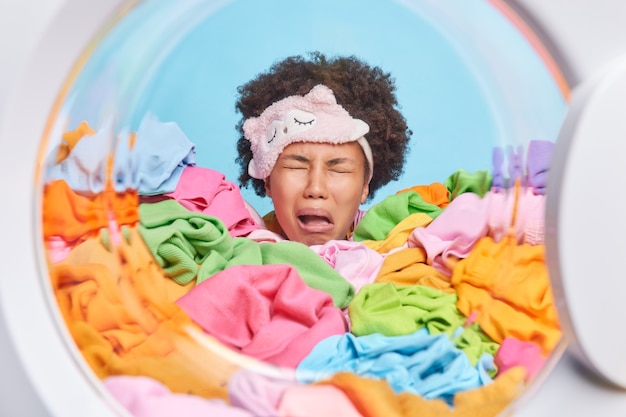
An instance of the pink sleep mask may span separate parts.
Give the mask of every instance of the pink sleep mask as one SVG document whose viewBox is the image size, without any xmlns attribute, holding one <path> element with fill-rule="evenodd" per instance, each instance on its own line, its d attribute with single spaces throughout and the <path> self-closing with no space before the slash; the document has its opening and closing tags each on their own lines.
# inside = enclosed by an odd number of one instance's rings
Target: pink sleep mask
<svg viewBox="0 0 626 417">
<path fill-rule="evenodd" d="M 269 176 L 280 154 L 288 144 L 298 142 L 305 142 L 339 144 L 357 141 L 363 149 L 370 168 L 370 180 L 373 169 L 373 161 L 371 149 L 364 135 L 369 132 L 369 126 L 362 120 L 353 118 L 341 105 L 337 104 L 335 97 L 331 89 L 319 83 L 310 92 L 303 96 L 296 95 L 287 97 L 274 103 L 264 110 L 260 116 L 247 119 L 243 125 L 244 136 L 250 141 L 253 158 L 248 165 L 248 172 L 251 177 L 263 180 Z"/>
</svg>

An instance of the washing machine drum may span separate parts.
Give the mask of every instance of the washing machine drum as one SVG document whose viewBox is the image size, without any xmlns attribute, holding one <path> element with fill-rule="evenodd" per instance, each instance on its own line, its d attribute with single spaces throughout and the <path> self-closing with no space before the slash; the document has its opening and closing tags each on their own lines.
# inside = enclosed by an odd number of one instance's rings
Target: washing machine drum
<svg viewBox="0 0 626 417">
<path fill-rule="evenodd" d="M 5 220 L 8 230 L 22 233 L 15 243 L 35 253 L 33 265 L 21 266 L 23 281 L 3 279 L 3 309 L 12 339 L 46 406 L 63 414 L 202 415 L 341 415 L 368 416 L 458 413 L 489 415 L 514 410 L 551 370 L 570 339 L 586 362 L 616 384 L 626 385 L 614 334 L 607 326 L 624 313 L 618 298 L 622 284 L 614 280 L 620 245 L 602 244 L 608 230 L 624 230 L 619 204 L 583 205 L 583 197 L 596 195 L 617 168 L 625 126 L 619 112 L 626 80 L 619 68 L 571 96 L 570 86 L 544 46 L 514 10 L 502 1 L 456 2 L 377 2 L 365 8 L 354 2 L 281 2 L 275 9 L 264 2 L 243 1 L 134 2 L 120 7 L 95 35 L 74 37 L 68 46 L 72 67 L 51 66 L 47 87 L 17 97 L 3 132 L 3 146 L 25 131 L 36 168 L 3 151 L 3 179 L 17 185 L 15 195 L 23 221 Z M 306 247 L 268 230 L 272 201 L 237 182 L 245 168 L 238 158 L 240 115 L 234 111 L 239 88 L 288 56 L 311 57 L 310 50 L 333 56 L 353 56 L 390 74 L 411 141 L 401 177 L 376 190 L 349 238 Z M 24 303 L 25 291 L 32 292 L 33 302 Z"/>
</svg>

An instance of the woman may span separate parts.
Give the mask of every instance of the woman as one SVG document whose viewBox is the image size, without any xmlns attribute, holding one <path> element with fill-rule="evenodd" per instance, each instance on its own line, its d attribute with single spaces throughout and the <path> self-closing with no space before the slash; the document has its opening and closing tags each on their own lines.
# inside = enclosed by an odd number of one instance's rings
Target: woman
<svg viewBox="0 0 626 417">
<path fill-rule="evenodd" d="M 267 71 L 239 88 L 240 97 L 235 106 L 242 116 L 238 128 L 241 134 L 238 143 L 238 162 L 241 168 L 239 180 L 242 187 L 251 184 L 258 195 L 272 198 L 275 210 L 263 217 L 267 227 L 288 239 L 311 245 L 324 243 L 333 239 L 347 239 L 363 213 L 358 206 L 373 197 L 378 189 L 402 174 L 411 132 L 398 108 L 394 82 L 389 74 L 354 57 L 328 58 L 320 53 L 313 53 L 309 58 L 294 56 L 278 62 Z"/>
</svg>

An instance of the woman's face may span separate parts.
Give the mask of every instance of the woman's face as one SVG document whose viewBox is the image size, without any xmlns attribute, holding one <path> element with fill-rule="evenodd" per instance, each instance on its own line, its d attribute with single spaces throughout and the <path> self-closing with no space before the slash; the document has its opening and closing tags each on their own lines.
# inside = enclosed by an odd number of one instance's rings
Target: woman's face
<svg viewBox="0 0 626 417">
<path fill-rule="evenodd" d="M 332 144 L 303 142 L 289 144 L 280 155 L 270 175 L 265 182 L 266 194 L 272 198 L 277 219 L 288 239 L 309 245 L 322 244 L 333 239 L 344 239 L 353 222 L 360 204 L 365 202 L 369 189 L 366 179 L 366 162 L 361 146 L 355 142 L 336 145 Z"/>
</svg>

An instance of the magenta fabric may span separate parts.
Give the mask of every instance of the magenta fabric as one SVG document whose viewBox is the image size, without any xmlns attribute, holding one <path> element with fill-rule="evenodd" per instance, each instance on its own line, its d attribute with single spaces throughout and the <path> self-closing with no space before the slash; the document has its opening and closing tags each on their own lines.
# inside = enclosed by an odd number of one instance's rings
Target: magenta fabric
<svg viewBox="0 0 626 417">
<path fill-rule="evenodd" d="M 168 198 L 174 199 L 189 210 L 202 213 L 211 216 L 217 217 L 225 223 L 232 237 L 246 236 L 252 231 L 262 228 L 254 219 L 254 214 L 249 212 L 237 185 L 225 179 L 224 174 L 208 168 L 195 166 L 187 166 L 183 172 L 175 190 L 163 195 Z"/>
<path fill-rule="evenodd" d="M 355 242 L 343 240 L 332 240 L 322 245 L 313 245 L 309 247 L 315 252 L 349 282 L 354 286 L 356 293 L 363 286 L 373 282 L 376 278 L 384 260 L 383 255 L 359 242 Z"/>
<path fill-rule="evenodd" d="M 177 302 L 203 330 L 219 339 L 224 344 L 239 352 L 275 365 L 295 368 L 320 340 L 333 335 L 346 333 L 346 325 L 342 310 L 334 306 L 332 298 L 326 293 L 307 286 L 293 266 L 281 264 L 262 265 L 236 265 L 221 271 L 199 284 L 181 298 Z"/>
<path fill-rule="evenodd" d="M 427 226 L 417 228 L 412 232 L 407 241 L 408 247 L 422 247 L 426 252 L 428 264 L 433 266 L 437 271 L 451 277 L 452 269 L 458 260 L 467 257 L 479 239 L 487 235 L 487 209 L 486 202 L 477 194 L 468 192 L 461 194 L 451 201 L 447 208 Z"/>
<path fill-rule="evenodd" d="M 174 416 L 197 417 L 217 416 L 224 417 L 252 417 L 257 415 L 231 406 L 221 399 L 207 399 L 197 396 L 187 394 L 173 393 L 163 384 L 153 379 L 142 376 L 112 376 L 103 380 L 103 384 L 108 391 L 118 402 L 124 408 L 135 417 L 170 417 Z"/>
<path fill-rule="evenodd" d="M 512 368 L 520 365 L 526 369 L 526 380 L 529 381 L 543 368 L 546 360 L 543 356 L 541 348 L 533 342 L 521 341 L 517 339 L 508 337 L 504 339 L 494 357 L 494 363 L 498 369 L 498 373 L 503 373 Z"/>
</svg>

